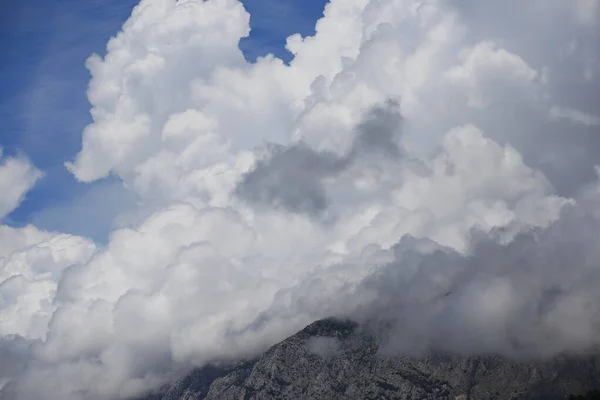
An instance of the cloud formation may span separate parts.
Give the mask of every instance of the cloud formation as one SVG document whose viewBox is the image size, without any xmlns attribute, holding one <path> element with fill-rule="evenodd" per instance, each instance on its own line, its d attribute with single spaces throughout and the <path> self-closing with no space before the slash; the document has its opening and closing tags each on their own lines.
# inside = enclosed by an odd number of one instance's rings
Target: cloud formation
<svg viewBox="0 0 600 400">
<path fill-rule="evenodd" d="M 23 156 L 9 157 L 4 156 L 2 147 L 0 147 L 0 192 L 2 195 L 0 198 L 0 222 L 2 220 L 15 209 L 16 209 L 23 200 L 26 193 L 35 185 L 36 181 L 42 177 L 42 173 L 38 170 Z"/>
<path fill-rule="evenodd" d="M 351 168 L 365 156 L 386 157 L 395 160 L 401 155 L 398 141 L 401 128 L 401 116 L 396 102 L 388 102 L 384 105 L 377 106 L 368 112 L 364 120 L 357 126 L 354 140 L 347 154 L 337 155 L 328 151 L 316 151 L 302 142 L 285 147 L 280 145 L 273 145 L 264 160 L 258 160 L 255 167 L 244 175 L 234 192 L 240 197 L 254 204 L 262 204 L 272 208 L 282 207 L 291 212 L 303 213 L 312 216 L 321 216 L 329 206 L 326 190 L 326 181 L 332 181 L 345 171 L 352 173 Z"/>
<path fill-rule="evenodd" d="M 82 134 L 82 151 L 66 166 L 80 181 L 91 182 L 110 175 L 116 177 L 139 203 L 103 246 L 73 235 L 43 231 L 35 227 L 0 228 L 0 311 L 2 315 L 0 378 L 0 397 L 11 400 L 30 400 L 46 397 L 68 400 L 105 400 L 138 396 L 194 366 L 253 355 L 316 319 L 336 315 L 387 323 L 390 352 L 439 347 L 456 351 L 497 351 L 515 355 L 578 351 L 597 345 L 600 310 L 596 292 L 600 261 L 592 239 L 598 236 L 598 176 L 594 167 L 600 153 L 599 128 L 594 119 L 600 104 L 600 39 L 597 0 L 478 1 L 446 0 L 331 0 L 312 37 L 290 36 L 286 47 L 295 55 L 289 66 L 271 55 L 248 64 L 237 45 L 249 32 L 249 16 L 237 0 L 142 0 L 122 29 L 108 44 L 106 56 L 91 56 L 87 63 L 92 76 L 88 93 L 93 121 Z M 35 171 L 15 158 L 20 169 L 10 168 L 7 190 L 21 186 L 0 212 L 9 213 L 35 181 Z M 531 344 L 535 334 L 545 339 Z"/>
<path fill-rule="evenodd" d="M 559 220 L 546 229 L 533 229 L 520 233 L 504 245 L 496 236 L 474 232 L 467 255 L 458 254 L 455 250 L 419 240 L 404 239 L 391 250 L 391 260 L 356 288 L 351 296 L 367 299 L 351 313 L 384 338 L 386 352 L 418 354 L 431 348 L 469 354 L 495 352 L 517 358 L 546 357 L 567 352 L 586 352 L 599 347 L 600 313 L 595 305 L 600 300 L 595 289 L 600 282 L 599 256 L 593 235 L 599 229 L 597 184 L 590 208 L 570 205 L 565 206 Z"/>
</svg>

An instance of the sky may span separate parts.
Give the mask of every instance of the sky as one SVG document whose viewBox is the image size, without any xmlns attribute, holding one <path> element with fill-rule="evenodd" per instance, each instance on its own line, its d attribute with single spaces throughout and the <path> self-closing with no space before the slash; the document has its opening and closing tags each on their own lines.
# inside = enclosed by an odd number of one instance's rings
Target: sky
<svg viewBox="0 0 600 400">
<path fill-rule="evenodd" d="M 0 127 L 0 145 L 8 155 L 24 152 L 44 175 L 27 195 L 25 199 L 4 221 L 10 225 L 17 226 L 34 223 L 44 229 L 66 231 L 104 241 L 110 229 L 115 212 L 114 208 L 101 208 L 88 206 L 88 199 L 103 191 L 111 198 L 118 198 L 120 203 L 133 206 L 135 199 L 122 192 L 114 180 L 110 178 L 92 185 L 79 183 L 62 165 L 74 157 L 80 147 L 82 129 L 91 122 L 86 91 L 89 80 L 89 72 L 85 67 L 85 61 L 92 53 L 105 54 L 107 40 L 115 34 L 130 15 L 138 0 L 98 0 L 88 1 L 60 0 L 52 3 L 41 0 L 29 0 L 17 2 L 2 2 L 0 16 L 0 52 L 5 55 L 0 66 Z M 271 53 L 286 61 L 291 60 L 291 54 L 285 50 L 285 39 L 291 34 L 299 32 L 305 35 L 313 33 L 316 20 L 322 15 L 325 0 L 299 1 L 249 0 L 242 2 L 252 15 L 252 33 L 239 44 L 249 61 Z M 81 220 L 94 221 L 94 224 L 80 224 Z"/>
<path fill-rule="evenodd" d="M 327 4 L 225 0 L 140 0 L 139 4 L 63 2 L 61 7 L 12 5 L 2 9 L 2 72 L 0 193 L 0 399 L 108 400 L 137 398 L 199 366 L 251 358 L 318 319 L 332 317 L 353 319 L 377 334 L 386 329 L 382 346 L 393 355 L 418 355 L 437 350 L 465 354 L 490 353 L 522 358 L 588 352 L 600 346 L 600 122 L 600 0 L 330 0 Z"/>
<path fill-rule="evenodd" d="M 16 225 L 26 224 L 45 207 L 67 202 L 74 196 L 81 196 L 89 189 L 77 183 L 61 164 L 78 150 L 80 130 L 90 121 L 89 108 L 85 92 L 90 73 L 84 68 L 84 60 L 93 52 L 103 52 L 108 37 L 119 28 L 130 13 L 135 1 L 89 2 L 63 1 L 53 4 L 41 1 L 22 2 L 5 2 L 2 6 L 2 25 L 0 45 L 5 56 L 2 66 L 1 83 L 3 89 L 0 102 L 0 114 L 2 130 L 0 143 L 7 153 L 25 153 L 45 175 L 20 207 L 9 217 L 9 221 Z"/>
</svg>

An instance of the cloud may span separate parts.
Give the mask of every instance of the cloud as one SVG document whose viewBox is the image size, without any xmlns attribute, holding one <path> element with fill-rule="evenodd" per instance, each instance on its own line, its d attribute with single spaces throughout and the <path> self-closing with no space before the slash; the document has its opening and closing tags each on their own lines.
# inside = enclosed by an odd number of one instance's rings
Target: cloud
<svg viewBox="0 0 600 400">
<path fill-rule="evenodd" d="M 339 352 L 341 347 L 341 343 L 337 338 L 316 336 L 309 338 L 307 345 L 310 352 L 325 358 L 332 356 Z"/>
<path fill-rule="evenodd" d="M 598 110 L 598 30 L 593 19 L 581 19 L 579 3 L 560 0 L 502 3 L 491 1 L 331 0 L 311 37 L 290 36 L 287 45 L 295 58 L 287 65 L 271 55 L 248 64 L 237 44 L 249 32 L 249 16 L 237 0 L 143 0 L 107 47 L 106 57 L 92 56 L 87 64 L 92 76 L 88 93 L 93 121 L 82 133 L 82 149 L 67 167 L 80 181 L 93 182 L 112 175 L 136 200 L 136 206 L 101 245 L 76 236 L 47 232 L 35 227 L 1 228 L 3 343 L 14 344 L 11 366 L 1 364 L 2 398 L 20 400 L 48 397 L 70 400 L 102 400 L 138 396 L 199 364 L 252 356 L 320 317 L 347 316 L 392 326 L 386 333 L 389 352 L 403 352 L 438 347 L 465 352 L 489 350 L 519 355 L 578 351 L 597 344 L 597 253 L 591 239 L 598 235 L 598 176 L 595 167 L 600 149 L 597 127 L 548 117 L 559 108 L 591 115 Z M 533 336 L 544 338 L 530 346 Z"/>
<path fill-rule="evenodd" d="M 16 229 L 0 224 L 0 316 L 2 320 L 0 350 L 2 357 L 0 364 L 0 393 L 11 398 L 22 395 L 15 393 L 11 394 L 13 379 L 31 372 L 28 368 L 29 362 L 35 359 L 35 346 L 45 339 L 50 328 L 50 322 L 58 306 L 52 302 L 63 271 L 72 265 L 84 263 L 89 260 L 95 248 L 94 244 L 84 239 L 63 234 L 45 232 L 31 226 Z"/>
<path fill-rule="evenodd" d="M 83 263 L 89 259 L 95 247 L 93 243 L 78 237 L 41 231 L 32 226 L 21 228 L 12 228 L 0 225 L 0 235 L 2 242 L 0 249 L 0 290 L 3 301 L 2 313 L 3 325 L 1 329 L 2 337 L 17 335 L 30 339 L 39 339 L 45 337 L 50 319 L 55 308 L 51 300 L 55 294 L 57 285 L 63 271 L 75 263 Z"/>
<path fill-rule="evenodd" d="M 110 40 L 107 46 L 108 55 L 103 59 L 93 54 L 86 63 L 93 77 L 87 95 L 93 107 L 92 114 L 96 122 L 88 126 L 83 134 L 83 148 L 74 162 L 66 164 L 77 178 L 86 182 L 107 176 L 115 167 L 124 173 L 139 163 L 160 146 L 154 134 L 181 105 L 189 105 L 193 89 L 192 83 L 200 84 L 218 68 L 233 66 L 241 67 L 245 62 L 242 54 L 237 45 L 240 39 L 249 33 L 248 16 L 239 2 L 232 0 L 182 2 L 144 0 L 137 6 L 121 32 Z M 169 95 L 174 90 L 180 91 L 176 100 Z M 199 64 L 194 61 L 200 53 L 204 62 Z M 151 36 L 152 46 L 147 40 Z M 135 52 L 138 47 L 142 54 Z"/>
<path fill-rule="evenodd" d="M 236 189 L 236 194 L 242 198 L 251 202 L 277 208 L 282 207 L 292 212 L 303 213 L 313 216 L 321 216 L 329 206 L 326 190 L 326 182 L 346 171 L 365 156 L 381 156 L 395 159 L 400 156 L 399 139 L 401 128 L 401 116 L 394 101 L 381 106 L 374 107 L 357 127 L 353 143 L 348 153 L 340 156 L 327 151 L 320 152 L 312 149 L 302 142 L 286 147 L 274 145 L 265 160 L 259 160 L 256 166 L 249 172 L 245 174 Z"/>
<path fill-rule="evenodd" d="M 3 150 L 0 146 L 0 191 L 2 195 L 0 199 L 0 222 L 11 212 L 18 207 L 23 200 L 25 195 L 34 185 L 36 181 L 42 177 L 42 173 L 33 166 L 27 159 L 22 156 L 10 157 L 3 156 Z"/>
<path fill-rule="evenodd" d="M 598 301 L 594 288 L 600 279 L 597 265 L 598 253 L 590 234 L 598 229 L 598 214 L 581 200 L 578 204 L 567 206 L 558 221 L 545 229 L 533 229 L 521 233 L 507 243 L 501 245 L 494 236 L 473 232 L 467 256 L 456 253 L 453 249 L 433 245 L 426 252 L 418 249 L 424 242 L 404 239 L 392 249 L 392 261 L 384 265 L 355 289 L 352 295 L 366 300 L 357 315 L 385 339 L 385 351 L 418 354 L 433 348 L 469 354 L 487 352 L 495 352 L 519 358 L 544 357 L 571 351 L 587 351 L 598 346 L 597 332 L 600 323 L 598 310 L 591 305 Z M 597 200 L 597 183 L 593 199 Z M 386 323 L 388 328 L 381 330 L 382 323 Z"/>
<path fill-rule="evenodd" d="M 595 127 L 600 126 L 600 117 L 592 115 L 574 109 L 562 108 L 558 107 L 554 107 L 550 109 L 550 117 L 559 120 L 563 119 L 576 124 L 581 124 L 587 127 Z"/>
<path fill-rule="evenodd" d="M 255 169 L 246 174 L 237 191 L 241 197 L 255 203 L 262 203 L 272 207 L 277 207 L 281 206 L 293 212 L 306 213 L 310 215 L 318 215 L 329 206 L 324 187 L 321 181 L 335 175 L 345 168 L 347 163 L 345 158 L 339 158 L 328 152 L 319 153 L 301 144 L 286 148 L 276 147 L 266 162 L 259 162 Z"/>
</svg>

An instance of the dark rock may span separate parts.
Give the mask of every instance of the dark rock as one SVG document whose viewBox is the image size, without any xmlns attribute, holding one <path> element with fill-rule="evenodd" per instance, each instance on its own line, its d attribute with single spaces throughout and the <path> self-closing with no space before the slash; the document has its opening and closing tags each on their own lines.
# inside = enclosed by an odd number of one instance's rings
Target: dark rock
<svg viewBox="0 0 600 400">
<path fill-rule="evenodd" d="M 600 356 L 563 356 L 548 360 L 511 361 L 495 355 L 468 357 L 440 354 L 433 354 L 418 358 L 386 356 L 380 353 L 377 340 L 361 330 L 352 322 L 329 319 L 316 322 L 271 348 L 257 360 L 224 367 L 209 366 L 197 370 L 178 382 L 143 400 L 321 400 L 325 399 L 372 400 L 551 400 L 565 399 L 569 395 L 578 395 L 600 387 Z M 313 346 L 311 342 L 325 340 L 326 346 Z M 330 349 L 326 351 L 314 351 L 321 348 Z"/>
</svg>

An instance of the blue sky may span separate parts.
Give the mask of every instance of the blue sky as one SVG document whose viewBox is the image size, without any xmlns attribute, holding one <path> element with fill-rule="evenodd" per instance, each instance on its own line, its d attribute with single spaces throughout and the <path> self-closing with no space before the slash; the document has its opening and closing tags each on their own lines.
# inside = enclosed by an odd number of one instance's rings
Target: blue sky
<svg viewBox="0 0 600 400">
<path fill-rule="evenodd" d="M 0 145 L 7 155 L 25 153 L 45 175 L 28 195 L 25 201 L 4 222 L 17 227 L 32 222 L 41 228 L 85 235 L 101 240 L 109 230 L 114 211 L 107 206 L 100 214 L 84 200 L 100 195 L 118 198 L 121 204 L 135 201 L 118 188 L 118 183 L 108 180 L 91 185 L 78 183 L 63 167 L 64 162 L 72 159 L 80 147 L 81 131 L 90 121 L 86 90 L 90 75 L 84 66 L 85 59 L 93 52 L 103 55 L 107 40 L 119 30 L 138 0 L 23 0 L 19 1 L 4 1 L 0 7 L 0 89 Z M 248 60 L 254 60 L 257 56 L 273 53 L 287 61 L 291 58 L 284 48 L 285 38 L 292 33 L 313 34 L 315 21 L 322 15 L 325 0 L 242 0 L 251 15 L 252 34 L 241 42 L 241 47 Z"/>
</svg>

